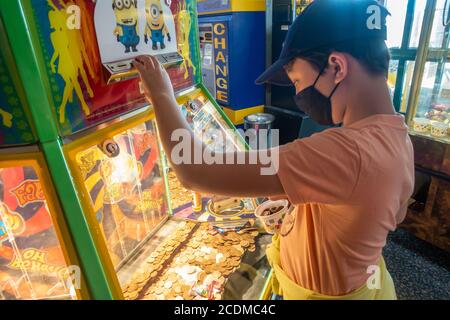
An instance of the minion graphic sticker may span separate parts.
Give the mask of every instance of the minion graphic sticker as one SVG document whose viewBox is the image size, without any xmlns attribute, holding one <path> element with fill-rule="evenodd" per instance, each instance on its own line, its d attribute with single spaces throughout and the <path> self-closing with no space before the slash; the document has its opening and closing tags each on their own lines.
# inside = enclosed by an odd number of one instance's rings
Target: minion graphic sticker
<svg viewBox="0 0 450 320">
<path fill-rule="evenodd" d="M 114 0 L 112 5 L 114 12 L 115 16 L 117 25 L 113 32 L 117 39 L 117 42 L 120 42 L 125 48 L 125 53 L 138 52 L 137 47 L 140 41 L 139 32 L 138 15 L 137 0 Z"/>
<path fill-rule="evenodd" d="M 178 52 L 177 31 L 174 15 L 171 8 L 171 0 L 96 0 L 94 10 L 95 33 L 106 82 L 111 83 L 135 77 L 132 60 L 139 55 L 167 55 L 177 61 Z"/>
<path fill-rule="evenodd" d="M 168 41 L 171 42 L 171 36 L 165 22 L 163 9 L 160 0 L 146 0 L 145 8 L 146 14 L 146 23 L 144 35 L 145 37 L 145 43 L 148 44 L 150 38 L 152 42 L 152 50 L 158 50 L 158 43 L 161 50 L 163 50 L 166 48 L 165 39 L 166 35 Z"/>
</svg>

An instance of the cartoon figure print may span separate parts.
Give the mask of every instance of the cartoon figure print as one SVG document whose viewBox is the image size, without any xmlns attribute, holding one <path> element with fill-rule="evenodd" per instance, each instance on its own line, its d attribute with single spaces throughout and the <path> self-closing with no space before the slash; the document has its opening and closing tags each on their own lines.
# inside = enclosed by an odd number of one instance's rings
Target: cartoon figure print
<svg viewBox="0 0 450 320">
<path fill-rule="evenodd" d="M 113 9 L 115 14 L 116 20 L 116 27 L 113 34 L 117 37 L 117 41 L 125 46 L 125 53 L 129 53 L 131 51 L 136 52 L 138 51 L 137 47 L 140 41 L 140 37 L 138 35 L 139 30 L 138 21 L 138 15 L 137 0 L 113 0 Z"/>
<path fill-rule="evenodd" d="M 162 50 L 166 48 L 164 40 L 166 35 L 169 42 L 171 42 L 171 37 L 168 29 L 165 23 L 164 18 L 161 2 L 160 0 L 146 0 L 146 6 L 145 4 L 146 12 L 146 16 L 145 39 L 145 43 L 148 44 L 149 38 L 152 40 L 152 50 L 158 50 L 158 42 L 160 45 L 160 49 Z"/>
<path fill-rule="evenodd" d="M 13 235 L 18 235 L 24 232 L 25 226 L 25 222 L 20 214 L 16 212 L 11 211 L 5 203 L 0 202 L 0 248 L 4 242 L 9 241 L 8 234 L 8 229 Z"/>
</svg>

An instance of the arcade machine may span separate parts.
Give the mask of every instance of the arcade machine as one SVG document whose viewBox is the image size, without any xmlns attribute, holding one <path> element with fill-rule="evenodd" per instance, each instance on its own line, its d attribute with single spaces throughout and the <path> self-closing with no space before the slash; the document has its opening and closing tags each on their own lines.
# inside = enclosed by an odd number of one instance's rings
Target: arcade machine
<svg viewBox="0 0 450 320">
<path fill-rule="evenodd" d="M 320 126 L 299 110 L 294 101 L 295 91 L 294 87 L 286 87 L 271 85 L 267 85 L 266 107 L 264 111 L 277 117 L 272 127 L 279 130 L 281 145 L 292 141 L 300 137 L 301 138 L 309 136 L 316 132 L 324 130 L 326 127 Z M 291 25 L 299 14 L 313 1 L 311 0 L 268 0 L 267 3 L 268 10 L 267 15 L 267 23 L 268 27 L 271 31 L 270 39 L 271 45 L 266 49 L 270 52 L 266 54 L 271 57 L 269 65 L 277 61 L 281 52 L 284 40 Z"/>
<path fill-rule="evenodd" d="M 201 61 L 204 85 L 222 107 L 229 118 L 237 126 L 243 125 L 245 116 L 255 113 L 263 112 L 265 100 L 264 87 L 255 85 L 255 80 L 265 69 L 265 0 L 242 1 L 236 0 L 223 1 L 213 0 L 198 0 Z"/>
<path fill-rule="evenodd" d="M 39 128 L 34 126 L 27 99 L 25 95 L 22 80 L 18 75 L 16 63 L 10 48 L 10 38 L 5 31 L 6 13 L 3 2 L 0 6 L 0 300 L 80 299 L 88 297 L 88 292 L 78 290 L 76 284 L 81 285 L 80 272 L 77 271 L 78 259 L 74 251 L 50 176 L 40 144 L 42 133 Z"/>
<path fill-rule="evenodd" d="M 229 199 L 212 195 L 199 195 L 183 188 L 170 168 L 161 147 L 153 111 L 143 94 L 139 76 L 130 63 L 136 55 L 147 54 L 155 55 L 167 70 L 174 86 L 180 107 L 196 133 L 202 133 L 205 144 L 223 150 L 226 146 L 215 135 L 208 135 L 209 128 L 221 129 L 228 141 L 243 150 L 246 146 L 238 134 L 228 130 L 234 127 L 201 83 L 196 0 L 107 0 L 96 1 L 76 0 L 17 0 L 6 6 L 8 16 L 26 17 L 10 30 L 22 35 L 29 48 L 29 52 L 20 52 L 26 45 L 16 44 L 14 52 L 21 68 L 19 74 L 28 76 L 28 70 L 35 70 L 41 79 L 27 84 L 26 93 L 33 98 L 34 110 L 41 109 L 43 113 L 33 113 L 38 123 L 54 126 L 56 134 L 50 137 L 50 147 L 45 150 L 52 176 L 74 240 L 92 298 L 101 299 L 217 299 L 229 297 L 258 298 L 266 282 L 269 270 L 264 254 L 264 246 L 269 240 L 260 235 L 254 221 L 253 211 L 258 203 L 252 199 Z"/>
</svg>

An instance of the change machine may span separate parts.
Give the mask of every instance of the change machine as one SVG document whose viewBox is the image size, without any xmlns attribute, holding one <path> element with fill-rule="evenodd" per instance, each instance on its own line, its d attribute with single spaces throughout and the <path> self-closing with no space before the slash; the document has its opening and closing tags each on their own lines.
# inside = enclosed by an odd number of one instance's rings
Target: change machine
<svg viewBox="0 0 450 320">
<path fill-rule="evenodd" d="M 246 115 L 263 111 L 265 100 L 265 91 L 264 86 L 256 86 L 254 82 L 265 69 L 265 0 L 249 0 L 245 1 L 237 0 L 198 0 L 201 59 L 204 84 L 219 104 L 223 107 L 225 112 L 235 125 L 242 125 Z"/>
<path fill-rule="evenodd" d="M 201 80 L 196 0 L 10 0 L 0 2 L 1 33 L 0 78 L 0 152 L 0 176 L 0 299 L 32 298 L 129 299 L 185 299 L 258 298 L 268 278 L 270 269 L 264 257 L 264 245 L 268 242 L 255 225 L 253 212 L 257 204 L 255 199 L 234 199 L 193 193 L 180 185 L 161 148 L 153 111 L 143 94 L 139 77 L 130 62 L 139 54 L 155 55 L 168 72 L 174 86 L 180 108 L 193 128 L 212 149 L 223 150 L 231 143 L 243 151 L 247 147 L 235 130 L 234 126 L 204 87 Z M 222 131 L 224 139 L 219 139 L 210 128 Z"/>
</svg>

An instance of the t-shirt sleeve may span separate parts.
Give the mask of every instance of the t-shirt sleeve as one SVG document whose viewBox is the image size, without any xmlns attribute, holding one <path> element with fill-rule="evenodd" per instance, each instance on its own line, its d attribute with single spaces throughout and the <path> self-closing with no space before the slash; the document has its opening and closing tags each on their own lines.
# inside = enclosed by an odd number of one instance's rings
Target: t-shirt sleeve
<svg viewBox="0 0 450 320">
<path fill-rule="evenodd" d="M 324 132 L 316 134 L 311 137 L 297 140 L 280 148 L 278 176 L 286 194 L 292 204 L 315 203 L 333 204 L 348 203 L 358 180 L 361 164 L 361 160 L 357 145 L 354 140 L 334 129 L 330 129 Z"/>
</svg>

